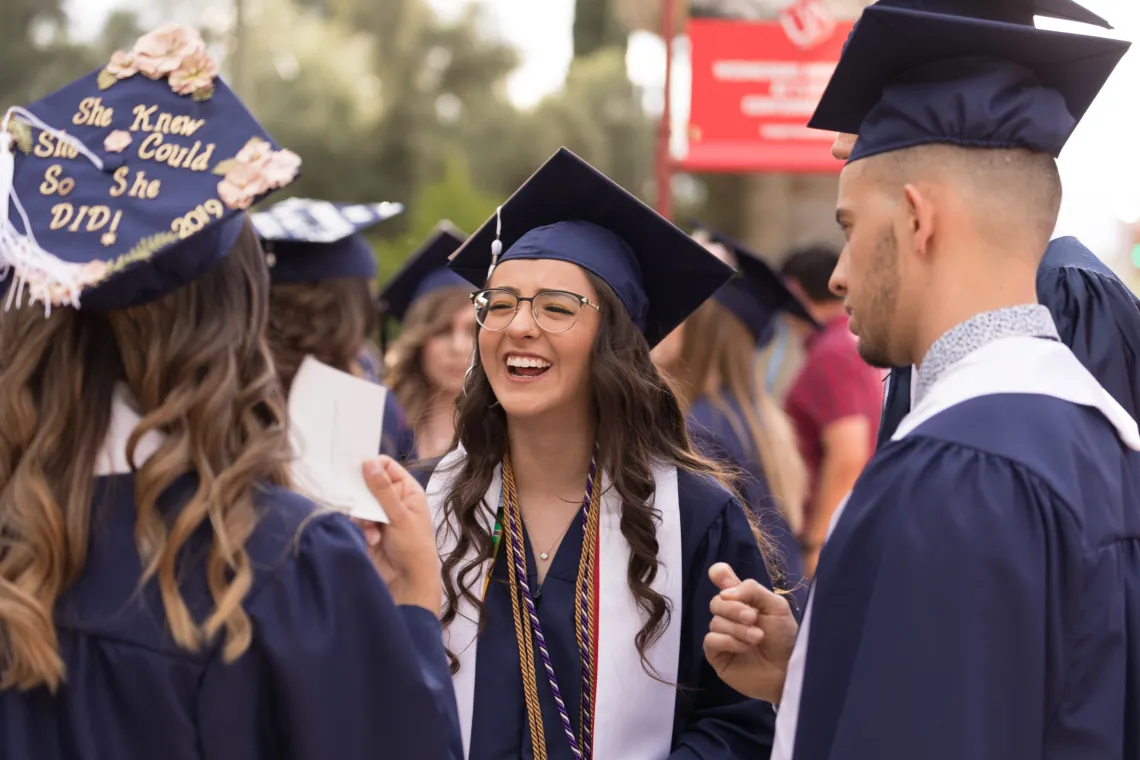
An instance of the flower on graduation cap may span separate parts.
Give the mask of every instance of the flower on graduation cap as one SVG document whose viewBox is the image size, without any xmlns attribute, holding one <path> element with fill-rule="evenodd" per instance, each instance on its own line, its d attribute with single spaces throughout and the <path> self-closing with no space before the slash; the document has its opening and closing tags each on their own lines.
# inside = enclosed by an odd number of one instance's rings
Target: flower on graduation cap
<svg viewBox="0 0 1140 760">
<path fill-rule="evenodd" d="M 195 28 L 169 23 L 159 29 L 146 34 L 139 38 L 130 52 L 117 51 L 113 54 L 109 63 L 100 73 L 97 80 L 99 88 L 105 90 L 120 80 L 130 78 L 139 72 L 154 81 L 167 76 L 172 90 L 179 95 L 189 95 L 198 100 L 207 100 L 214 92 L 213 82 L 217 75 L 217 65 L 206 51 L 204 40 Z"/>
<path fill-rule="evenodd" d="M 169 75 L 169 82 L 174 92 L 180 95 L 198 96 L 203 93 L 212 93 L 214 80 L 218 74 L 217 64 L 205 51 L 201 50 L 183 58 L 180 67 Z"/>
<path fill-rule="evenodd" d="M 115 130 L 108 134 L 104 141 L 104 148 L 107 152 L 114 153 L 121 153 L 131 144 L 133 139 L 130 133 L 125 130 Z"/>
<path fill-rule="evenodd" d="M 283 187 L 293 181 L 299 171 L 301 160 L 297 154 L 287 150 L 273 150 L 271 144 L 259 138 L 251 138 L 234 159 L 219 162 L 213 172 L 222 176 L 218 189 L 220 199 L 231 209 L 247 209 L 257 197 L 269 191 Z"/>
<path fill-rule="evenodd" d="M 159 79 L 176 71 L 182 67 L 184 59 L 205 51 L 204 41 L 196 30 L 179 24 L 169 23 L 159 29 L 144 35 L 137 41 L 132 51 L 135 65 L 141 73 L 151 79 Z"/>
</svg>

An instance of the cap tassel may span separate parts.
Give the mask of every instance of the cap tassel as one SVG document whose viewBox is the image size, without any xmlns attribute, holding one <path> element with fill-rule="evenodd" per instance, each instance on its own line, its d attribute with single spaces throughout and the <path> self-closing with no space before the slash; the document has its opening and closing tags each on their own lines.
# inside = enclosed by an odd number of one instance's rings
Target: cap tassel
<svg viewBox="0 0 1140 760">
<path fill-rule="evenodd" d="M 15 114 L 41 130 L 69 144 L 86 157 L 102 172 L 104 163 L 76 138 L 49 127 L 25 109 L 14 106 L 6 112 L 0 124 L 0 280 L 14 274 L 5 303 L 5 310 L 22 306 L 24 287 L 28 289 L 29 303 L 42 302 L 45 308 L 45 317 L 50 316 L 52 304 L 78 307 L 80 289 L 103 278 L 106 266 L 66 262 L 41 248 L 35 239 L 32 226 L 14 188 L 14 155 L 12 151 L 12 136 L 8 128 L 11 118 Z M 9 220 L 9 201 L 15 207 L 23 225 L 24 233 L 19 232 Z"/>
<path fill-rule="evenodd" d="M 502 251 L 501 230 L 501 205 L 496 210 L 496 237 L 491 246 L 492 260 L 487 275 L 487 280 L 489 280 L 497 264 Z"/>
</svg>

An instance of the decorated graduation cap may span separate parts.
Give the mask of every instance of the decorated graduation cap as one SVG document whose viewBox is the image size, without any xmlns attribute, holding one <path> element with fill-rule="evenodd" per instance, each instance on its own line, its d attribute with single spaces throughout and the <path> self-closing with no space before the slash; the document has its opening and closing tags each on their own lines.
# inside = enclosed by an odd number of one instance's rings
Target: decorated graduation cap
<svg viewBox="0 0 1140 760">
<path fill-rule="evenodd" d="M 733 253 L 737 266 L 737 275 L 714 294 L 714 299 L 726 308 L 744 324 L 758 344 L 764 344 L 771 336 L 776 317 L 782 312 L 791 314 L 807 322 L 817 329 L 821 327 L 805 306 L 786 286 L 781 276 L 756 254 L 730 238 L 698 224 L 696 232 L 704 233 L 710 241 L 723 246 Z"/>
<path fill-rule="evenodd" d="M 1030 26 L 879 4 L 865 9 L 808 126 L 859 135 L 849 161 L 919 145 L 939 143 L 982 148 L 1025 148 L 1057 156 L 1130 44 L 1125 41 L 1037 29 Z"/>
<path fill-rule="evenodd" d="M 454 255 L 450 267 L 470 282 L 482 287 L 496 265 L 515 259 L 550 259 L 571 262 L 596 275 L 611 287 L 649 343 L 653 347 L 733 275 L 733 269 L 716 258 L 700 244 L 566 148 L 561 148 L 537 170 Z"/>
<path fill-rule="evenodd" d="M 449 258 L 463 243 L 466 236 L 448 221 L 442 221 L 424 244 L 411 255 L 403 267 L 384 287 L 380 296 L 380 306 L 382 313 L 403 321 L 412 303 L 431 292 L 447 288 L 459 287 L 473 289 L 468 281 L 448 268 Z"/>
<path fill-rule="evenodd" d="M 9 109 L 0 125 L 0 265 L 8 305 L 21 303 L 25 294 L 46 307 L 65 306 L 99 310 L 124 308 L 152 301 L 200 277 L 229 252 L 245 223 L 244 210 L 267 194 L 294 181 L 301 159 L 289 151 L 279 150 L 231 90 L 217 76 L 217 69 L 197 31 L 171 24 L 140 38 L 130 52 L 116 52 L 107 66 L 26 107 Z"/>
<path fill-rule="evenodd" d="M 326 201 L 290 197 L 265 211 L 251 214 L 251 220 L 264 246 L 272 283 L 316 282 L 339 278 L 374 278 L 376 273 L 376 264 L 372 249 L 361 232 L 402 212 L 403 205 L 396 203 L 356 204 L 339 204 Z"/>
</svg>

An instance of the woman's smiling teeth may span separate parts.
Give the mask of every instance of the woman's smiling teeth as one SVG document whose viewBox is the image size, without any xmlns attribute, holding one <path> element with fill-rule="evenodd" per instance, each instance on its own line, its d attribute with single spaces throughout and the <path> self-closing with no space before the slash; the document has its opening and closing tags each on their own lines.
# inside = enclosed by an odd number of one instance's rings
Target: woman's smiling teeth
<svg viewBox="0 0 1140 760">
<path fill-rule="evenodd" d="M 539 357 L 515 354 L 509 354 L 506 358 L 506 364 L 508 368 L 508 374 L 514 377 L 527 378 L 537 377 L 551 367 L 551 362 Z"/>
</svg>

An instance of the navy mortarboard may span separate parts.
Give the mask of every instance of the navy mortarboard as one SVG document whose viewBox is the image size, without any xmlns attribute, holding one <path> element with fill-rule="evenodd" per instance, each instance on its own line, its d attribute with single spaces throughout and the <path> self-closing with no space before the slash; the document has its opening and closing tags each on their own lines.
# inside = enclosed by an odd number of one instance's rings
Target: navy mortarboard
<svg viewBox="0 0 1140 760">
<path fill-rule="evenodd" d="M 0 126 L 0 208 L 0 271 L 11 302 L 19 302 L 25 290 L 34 302 L 82 307 L 89 309 L 118 309 L 151 301 L 196 279 L 228 253 L 246 220 L 243 210 L 272 191 L 295 180 L 301 161 L 293 152 L 278 149 L 230 89 L 217 76 L 217 68 L 196 30 L 169 24 L 140 38 L 130 52 L 117 52 L 107 66 L 26 107 L 10 109 Z"/>
<path fill-rule="evenodd" d="M 724 247 L 733 253 L 739 274 L 715 293 L 714 298 L 737 317 L 743 323 L 759 344 L 765 343 L 771 337 L 774 321 L 780 312 L 787 312 L 819 329 L 820 325 L 812 316 L 802 302 L 788 289 L 780 275 L 756 254 L 724 235 L 700 226 L 699 231 L 704 232 L 711 241 Z"/>
<path fill-rule="evenodd" d="M 1023 147 L 1057 156 L 1130 43 L 1124 41 L 1044 30 L 1022 25 L 876 5 L 866 9 L 808 126 L 859 135 L 850 160 L 929 143 L 998 148 Z"/>
<path fill-rule="evenodd" d="M 376 273 L 376 263 L 371 247 L 360 231 L 393 217 L 404 211 L 400 203 L 352 204 L 337 204 L 325 201 L 296 198 L 289 198 L 264 211 L 253 214 L 251 219 L 266 251 L 272 282 L 277 283 L 313 282 L 341 278 L 373 278 Z"/>
<path fill-rule="evenodd" d="M 439 224 L 425 243 L 411 255 L 401 270 L 389 280 L 380 293 L 380 307 L 383 314 L 403 321 L 412 303 L 430 292 L 449 287 L 470 287 L 470 282 L 448 269 L 449 259 L 463 243 L 466 236 L 446 220 Z"/>
<path fill-rule="evenodd" d="M 1042 16 L 1099 26 L 1108 29 L 1112 28 L 1108 22 L 1073 0 L 878 0 L 876 6 L 904 8 L 931 13 L 949 14 L 1034 26 L 1034 16 Z"/>
<path fill-rule="evenodd" d="M 494 265 L 513 259 L 556 259 L 576 264 L 602 279 L 613 289 L 651 346 L 655 345 L 731 277 L 733 270 L 664 218 L 567 149 L 561 148 L 507 200 L 494 217 L 482 226 L 456 253 L 450 266 L 469 281 L 482 287 Z"/>
</svg>

